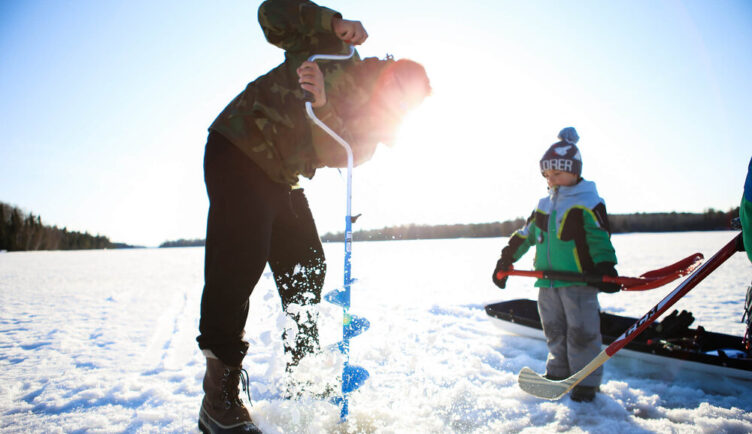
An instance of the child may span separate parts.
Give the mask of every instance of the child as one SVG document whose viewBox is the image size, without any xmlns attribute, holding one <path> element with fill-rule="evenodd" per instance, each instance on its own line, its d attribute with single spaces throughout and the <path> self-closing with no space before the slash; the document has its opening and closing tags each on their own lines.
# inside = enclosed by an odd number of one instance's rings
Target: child
<svg viewBox="0 0 752 434">
<path fill-rule="evenodd" d="M 498 271 L 507 271 L 532 245 L 536 246 L 535 270 L 571 271 L 616 276 L 616 256 L 610 240 L 610 233 L 604 201 L 598 195 L 595 184 L 581 177 L 582 159 L 576 144 L 580 138 L 573 127 L 566 127 L 558 134 L 560 141 L 550 146 L 540 162 L 540 169 L 548 184 L 548 196 L 540 200 L 537 207 L 524 226 L 510 237 L 508 244 L 502 251 L 493 278 L 495 284 L 503 289 L 507 280 L 495 277 Z M 614 284 L 599 284 L 598 288 L 582 283 L 538 279 L 535 286 L 539 288 L 538 308 L 549 351 L 545 377 L 554 380 L 564 379 L 577 372 L 600 353 L 601 347 L 599 305 L 597 297 L 599 291 L 616 292 L 620 288 Z M 603 372 L 601 366 L 571 391 L 573 401 L 592 401 L 599 387 Z"/>
</svg>

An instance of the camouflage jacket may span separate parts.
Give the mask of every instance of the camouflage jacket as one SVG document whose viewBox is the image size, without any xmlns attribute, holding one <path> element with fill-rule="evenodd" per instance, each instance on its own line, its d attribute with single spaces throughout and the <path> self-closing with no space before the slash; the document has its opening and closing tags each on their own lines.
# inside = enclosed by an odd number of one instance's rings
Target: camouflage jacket
<svg viewBox="0 0 752 434">
<path fill-rule="evenodd" d="M 580 272 L 593 272 L 596 264 L 603 262 L 617 263 L 617 259 L 610 238 L 610 230 L 604 201 L 599 197 L 594 182 L 583 180 L 573 186 L 563 186 L 549 189 L 549 196 L 541 199 L 536 209 L 528 219 L 524 227 L 512 234 L 507 245 L 502 251 L 502 258 L 508 258 L 508 262 L 516 262 L 533 246 L 537 247 L 533 266 L 537 270 L 550 270 Z M 579 283 L 538 279 L 535 287 L 586 286 L 584 282 Z"/>
<path fill-rule="evenodd" d="M 300 175 L 311 178 L 318 167 L 346 167 L 346 154 L 343 148 L 306 116 L 302 90 L 299 85 L 296 70 L 311 54 L 345 54 L 350 48 L 332 32 L 332 19 L 340 13 L 305 0 L 267 0 L 259 7 L 258 18 L 266 38 L 271 43 L 285 50 L 285 62 L 250 83 L 222 112 L 209 128 L 221 134 L 253 160 L 273 181 L 293 185 L 297 183 Z M 351 145 L 356 165 L 370 158 L 379 142 L 389 141 L 389 134 L 380 134 L 373 116 L 366 114 L 364 109 L 378 73 L 362 73 L 379 70 L 388 62 L 374 59 L 361 60 L 356 52 L 352 59 L 345 61 L 317 61 L 324 75 L 327 104 L 314 110 L 317 116 Z"/>
</svg>

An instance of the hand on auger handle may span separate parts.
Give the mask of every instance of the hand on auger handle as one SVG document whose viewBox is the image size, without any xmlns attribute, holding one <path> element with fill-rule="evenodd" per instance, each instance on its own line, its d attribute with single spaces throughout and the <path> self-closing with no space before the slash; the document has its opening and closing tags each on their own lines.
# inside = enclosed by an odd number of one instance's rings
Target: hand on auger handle
<svg viewBox="0 0 752 434">
<path fill-rule="evenodd" d="M 696 253 L 671 265 L 644 273 L 638 277 L 615 277 L 603 275 L 595 275 L 572 272 L 548 270 L 540 271 L 518 270 L 511 268 L 506 271 L 498 271 L 495 276 L 500 280 L 507 276 L 521 276 L 564 281 L 583 282 L 592 284 L 604 282 L 620 284 L 623 291 L 641 291 L 656 288 L 667 284 L 694 271 L 700 264 L 703 258 L 702 254 Z"/>
<path fill-rule="evenodd" d="M 712 257 L 698 268 L 676 288 L 612 343 L 595 358 L 579 371 L 568 378 L 560 381 L 549 380 L 530 369 L 526 367 L 519 372 L 518 383 L 521 389 L 526 392 L 538 397 L 551 400 L 559 399 L 604 363 L 641 333 L 651 324 L 682 297 L 703 280 L 736 252 L 736 244 L 741 235 L 740 233 Z"/>
</svg>

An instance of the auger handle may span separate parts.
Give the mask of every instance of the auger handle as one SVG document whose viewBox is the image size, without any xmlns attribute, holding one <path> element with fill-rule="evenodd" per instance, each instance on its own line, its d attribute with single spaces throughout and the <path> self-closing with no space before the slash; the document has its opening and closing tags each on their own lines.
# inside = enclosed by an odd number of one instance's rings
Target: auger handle
<svg viewBox="0 0 752 434">
<path fill-rule="evenodd" d="M 352 58 L 355 53 L 355 48 L 352 44 L 349 47 L 350 50 L 348 54 L 337 55 L 335 54 L 315 54 L 309 57 L 307 61 L 314 62 L 320 60 L 346 60 Z M 304 100 L 306 103 L 307 112 L 308 111 L 308 107 L 315 99 L 312 93 L 308 91 L 304 90 Z"/>
</svg>

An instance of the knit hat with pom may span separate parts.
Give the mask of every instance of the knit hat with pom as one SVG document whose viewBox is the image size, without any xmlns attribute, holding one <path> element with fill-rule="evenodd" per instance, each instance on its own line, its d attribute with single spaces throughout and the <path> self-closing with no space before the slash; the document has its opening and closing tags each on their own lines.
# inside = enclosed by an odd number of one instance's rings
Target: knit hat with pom
<svg viewBox="0 0 752 434">
<path fill-rule="evenodd" d="M 582 161 L 580 152 L 576 145 L 579 140 L 579 136 L 574 127 L 566 127 L 559 132 L 558 137 L 560 141 L 550 146 L 540 161 L 540 168 L 542 173 L 548 170 L 555 170 L 572 173 L 580 177 L 582 169 Z"/>
</svg>

